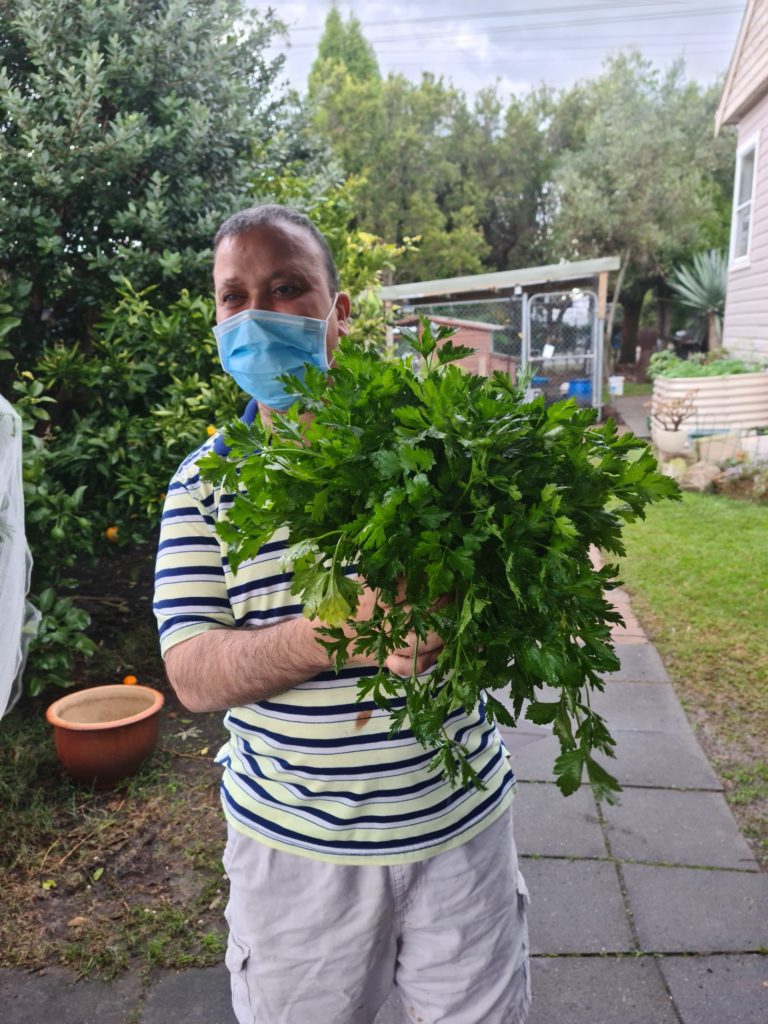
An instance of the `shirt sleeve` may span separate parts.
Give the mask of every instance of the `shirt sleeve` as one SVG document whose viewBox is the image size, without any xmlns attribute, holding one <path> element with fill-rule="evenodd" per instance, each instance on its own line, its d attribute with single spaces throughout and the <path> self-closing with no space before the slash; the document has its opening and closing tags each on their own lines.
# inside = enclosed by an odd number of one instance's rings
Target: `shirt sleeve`
<svg viewBox="0 0 768 1024">
<path fill-rule="evenodd" d="M 207 509 L 204 497 L 192 492 L 185 481 L 176 476 L 169 486 L 162 516 L 155 576 L 154 611 L 159 627 L 161 652 L 164 656 L 173 645 L 211 629 L 230 628 L 236 626 L 229 597 L 219 541 L 216 534 L 212 510 Z"/>
</svg>

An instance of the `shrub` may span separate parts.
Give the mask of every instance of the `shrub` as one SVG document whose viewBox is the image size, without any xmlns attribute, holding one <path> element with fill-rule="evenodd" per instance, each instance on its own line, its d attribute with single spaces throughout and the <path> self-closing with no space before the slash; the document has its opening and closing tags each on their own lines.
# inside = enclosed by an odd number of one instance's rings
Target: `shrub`
<svg viewBox="0 0 768 1024">
<path fill-rule="evenodd" d="M 126 282 L 116 306 L 103 318 L 90 351 L 55 344 L 15 380 L 16 405 L 24 425 L 23 468 L 27 539 L 34 558 L 31 600 L 43 616 L 29 655 L 24 687 L 29 694 L 39 693 L 47 683 L 65 687 L 73 685 L 72 668 L 75 654 L 91 654 L 94 645 L 84 634 L 90 617 L 64 594 L 76 586 L 73 569 L 99 555 L 108 558 L 114 547 L 143 541 L 154 533 L 167 482 L 180 460 L 206 438 L 209 426 L 239 414 L 244 399 L 233 381 L 220 372 L 212 328 L 213 312 L 210 300 L 184 293 L 165 311 L 150 303 L 151 290 L 136 292 Z"/>
<path fill-rule="evenodd" d="M 717 483 L 717 489 L 723 493 L 741 495 L 748 497 L 761 502 L 768 501 L 768 459 L 762 458 L 750 460 L 728 460 Z"/>
<path fill-rule="evenodd" d="M 242 394 L 232 380 L 221 373 L 211 325 L 213 321 L 212 301 L 183 291 L 178 301 L 163 311 L 150 304 L 151 289 L 138 293 L 125 283 L 117 306 L 103 318 L 90 352 L 86 354 L 79 347 L 53 346 L 37 361 L 34 371 L 35 384 L 57 400 L 52 409 L 48 447 L 55 450 L 54 479 L 64 487 L 84 486 L 92 513 L 91 526 L 98 537 L 110 526 L 118 527 L 119 543 L 142 540 L 154 529 L 168 479 L 182 458 L 206 438 L 208 425 L 236 416 L 243 404 Z"/>
<path fill-rule="evenodd" d="M 757 372 L 765 368 L 758 364 L 750 363 L 737 357 L 730 357 L 721 350 L 714 354 L 714 358 L 707 359 L 702 353 L 693 354 L 687 359 L 679 358 L 672 350 L 664 350 L 651 356 L 648 369 L 648 376 L 652 379 L 656 377 L 706 377 Z"/>
</svg>

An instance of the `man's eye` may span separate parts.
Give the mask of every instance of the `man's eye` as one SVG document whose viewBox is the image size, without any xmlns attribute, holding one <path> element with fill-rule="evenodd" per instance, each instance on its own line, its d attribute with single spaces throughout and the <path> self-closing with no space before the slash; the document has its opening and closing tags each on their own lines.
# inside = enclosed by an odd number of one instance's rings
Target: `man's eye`
<svg viewBox="0 0 768 1024">
<path fill-rule="evenodd" d="M 229 303 L 237 300 L 240 297 L 234 293 L 227 293 L 222 295 L 220 301 L 223 303 Z"/>
<path fill-rule="evenodd" d="M 297 286 L 290 284 L 285 284 L 276 286 L 274 290 L 276 294 L 283 295 L 290 295 L 295 294 L 298 290 Z"/>
</svg>

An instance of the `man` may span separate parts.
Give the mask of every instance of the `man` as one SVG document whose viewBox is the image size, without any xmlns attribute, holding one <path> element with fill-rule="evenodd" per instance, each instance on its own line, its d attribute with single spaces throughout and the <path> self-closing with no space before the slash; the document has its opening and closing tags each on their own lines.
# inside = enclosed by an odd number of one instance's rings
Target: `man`
<svg viewBox="0 0 768 1024">
<path fill-rule="evenodd" d="M 217 758 L 223 766 L 222 801 L 229 831 L 224 863 L 230 881 L 228 966 L 231 972 L 234 1011 L 241 1024 L 371 1024 L 394 983 L 410 1020 L 468 1024 L 523 1024 L 529 1000 L 525 891 L 512 838 L 510 806 L 514 782 L 498 732 L 479 709 L 468 715 L 460 708 L 446 723 L 446 731 L 463 742 L 485 788 L 454 786 L 428 767 L 431 757 L 406 730 L 389 740 L 387 715 L 370 702 L 356 703 L 357 679 L 376 670 L 371 660 L 358 654 L 337 674 L 290 590 L 291 577 L 279 564 L 287 539 L 279 534 L 233 576 L 214 524 L 225 516 L 233 498 L 200 478 L 195 460 L 211 447 L 226 450 L 217 436 L 184 461 L 169 487 L 159 544 L 155 606 L 168 676 L 182 703 L 192 711 L 225 710 L 230 739 Z M 350 300 L 340 289 L 326 240 L 305 216 L 281 206 L 263 206 L 237 213 L 221 226 L 214 241 L 215 330 L 223 366 L 252 396 L 245 419 L 258 413 L 269 426 L 271 414 L 292 401 L 275 377 L 309 362 L 325 368 L 348 325 Z M 419 648 L 418 671 L 430 669 L 442 645 L 435 635 Z M 407 646 L 386 663 L 394 673 L 410 675 L 413 651 Z M 369 618 L 375 595 L 365 590 L 357 616 Z"/>
</svg>

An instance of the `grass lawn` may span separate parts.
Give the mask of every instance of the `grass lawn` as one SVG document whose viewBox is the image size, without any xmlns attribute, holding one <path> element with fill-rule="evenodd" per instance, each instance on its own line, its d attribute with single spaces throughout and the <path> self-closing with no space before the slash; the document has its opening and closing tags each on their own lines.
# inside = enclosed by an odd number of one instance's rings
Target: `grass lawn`
<svg viewBox="0 0 768 1024">
<path fill-rule="evenodd" d="M 647 395 L 649 399 L 652 394 L 653 388 L 652 382 L 648 381 L 625 381 L 623 392 L 625 396 Z"/>
<path fill-rule="evenodd" d="M 725 783 L 729 802 L 762 863 L 768 865 L 768 506 L 715 496 L 685 493 L 682 503 L 668 503 L 650 508 L 647 519 L 626 529 L 627 557 L 621 561 L 621 574 L 633 599 L 633 607 L 659 651 L 706 752 Z"/>
</svg>

